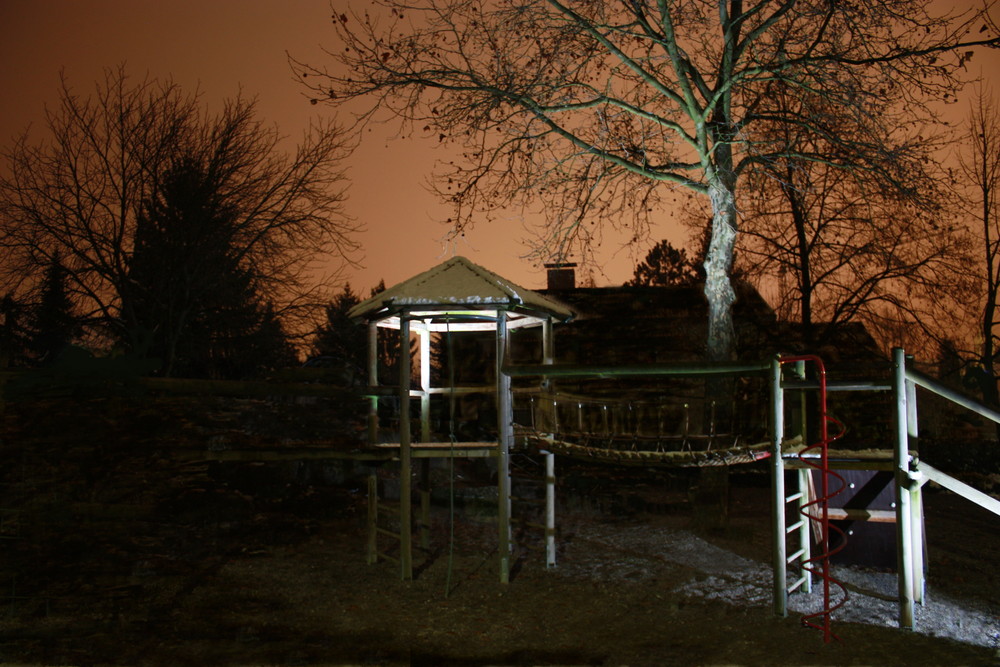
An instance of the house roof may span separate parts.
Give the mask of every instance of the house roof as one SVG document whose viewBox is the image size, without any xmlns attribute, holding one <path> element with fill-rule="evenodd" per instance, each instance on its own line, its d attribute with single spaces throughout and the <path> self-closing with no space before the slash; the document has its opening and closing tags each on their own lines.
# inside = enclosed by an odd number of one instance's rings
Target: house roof
<svg viewBox="0 0 1000 667">
<path fill-rule="evenodd" d="M 353 320 L 382 321 L 405 312 L 417 312 L 452 311 L 456 309 L 475 311 L 507 311 L 533 317 L 550 317 L 564 321 L 574 317 L 574 311 L 564 303 L 520 286 L 503 277 L 472 262 L 464 257 L 456 256 L 428 270 L 389 288 L 356 305 L 348 314 Z"/>
</svg>

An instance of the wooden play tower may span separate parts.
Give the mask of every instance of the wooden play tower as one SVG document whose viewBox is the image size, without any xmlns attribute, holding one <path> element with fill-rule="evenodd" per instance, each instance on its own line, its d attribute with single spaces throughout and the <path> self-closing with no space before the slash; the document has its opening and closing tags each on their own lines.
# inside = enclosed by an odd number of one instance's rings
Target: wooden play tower
<svg viewBox="0 0 1000 667">
<path fill-rule="evenodd" d="M 399 544 L 398 559 L 403 580 L 413 578 L 413 462 L 420 461 L 419 523 L 422 541 L 429 541 L 429 462 L 435 458 L 492 458 L 496 465 L 499 569 L 500 582 L 509 582 L 512 561 L 510 452 L 515 438 L 511 378 L 537 378 L 544 390 L 532 405 L 551 405 L 548 418 L 537 421 L 534 406 L 518 437 L 546 456 L 546 564 L 554 565 L 554 453 L 617 465 L 670 466 L 710 466 L 770 459 L 773 542 L 773 600 L 776 615 L 787 615 L 789 594 L 810 591 L 814 574 L 824 586 L 824 609 L 803 619 L 816 617 L 829 641 L 831 612 L 836 608 L 828 584 L 841 585 L 829 575 L 829 523 L 835 519 L 890 521 L 895 524 L 900 628 L 915 627 L 914 605 L 924 600 L 923 521 L 921 487 L 930 480 L 999 515 L 1000 502 L 921 461 L 917 453 L 917 387 L 1000 424 L 1000 413 L 962 396 L 912 368 L 901 348 L 893 351 L 890 379 L 828 382 L 819 357 L 779 355 L 753 362 L 714 363 L 704 362 L 619 365 L 554 363 L 553 323 L 571 320 L 576 314 L 565 304 L 517 285 L 458 256 L 357 304 L 350 317 L 368 324 L 369 444 L 399 462 L 399 504 L 392 511 L 399 527 L 393 530 L 379 526 L 380 505 L 374 475 L 369 484 L 369 563 L 385 555 L 376 548 L 378 535 L 388 535 Z M 552 390 L 556 379 L 655 377 L 705 378 L 720 376 L 758 378 L 769 407 L 767 441 L 719 449 L 711 438 L 705 451 L 635 449 L 642 432 L 638 421 L 630 422 L 631 447 L 594 447 L 593 425 L 585 425 L 583 398 L 569 397 L 577 419 L 560 419 L 557 403 L 565 398 Z M 822 429 L 817 443 L 804 443 L 805 403 L 786 413 L 785 394 L 800 398 L 820 392 L 820 424 L 827 424 L 826 392 L 884 392 L 895 405 L 893 440 L 865 450 L 830 450 L 829 443 L 837 438 Z M 488 384 L 431 386 L 431 340 L 435 335 L 445 341 L 466 332 L 494 333 L 495 345 L 481 357 L 494 357 Z M 448 395 L 453 408 L 457 395 L 487 395 L 496 408 L 495 440 L 459 442 L 453 427 L 447 438 L 432 442 L 431 396 Z M 894 499 L 891 511 L 874 512 L 829 506 L 844 481 L 838 470 L 881 471 L 892 475 Z M 540 362 L 521 366 L 511 362 L 510 333 L 522 327 L 542 327 Z M 396 378 L 379 378 L 379 327 L 398 332 L 401 360 Z M 380 428 L 380 403 L 396 407 L 389 428 Z M 802 363 L 818 364 L 818 380 L 806 379 Z M 786 493 L 785 478 L 796 478 L 796 488 Z M 411 416 L 411 405 L 418 404 L 420 417 Z M 415 359 L 409 342 L 419 340 Z M 820 538 L 809 537 L 819 529 Z"/>
<path fill-rule="evenodd" d="M 369 444 L 377 448 L 398 448 L 399 480 L 398 531 L 379 528 L 377 518 L 380 508 L 376 500 L 370 506 L 369 562 L 378 558 L 376 539 L 381 532 L 399 540 L 399 563 L 403 580 L 413 578 L 412 494 L 413 458 L 421 461 L 421 511 L 424 522 L 429 504 L 428 478 L 430 458 L 491 457 L 496 460 L 498 508 L 498 551 L 500 555 L 500 580 L 507 583 L 511 566 L 510 487 L 509 456 L 513 438 L 513 411 L 509 377 L 501 371 L 511 331 L 521 327 L 542 326 L 543 364 L 553 360 L 552 322 L 568 320 L 575 314 L 564 304 L 522 287 L 466 259 L 460 255 L 371 297 L 350 310 L 351 318 L 368 324 Z M 431 339 L 433 335 L 449 337 L 467 332 L 486 332 L 495 331 L 495 386 L 456 386 L 434 387 L 431 383 Z M 484 442 L 457 442 L 453 436 L 446 442 L 431 442 L 431 396 L 436 395 L 463 395 L 482 393 L 496 397 L 496 441 Z M 397 378 L 379 378 L 378 328 L 397 330 L 401 357 Z M 386 400 L 398 403 L 398 427 L 384 443 L 379 431 L 379 403 Z M 412 432 L 411 402 L 419 402 L 419 435 Z M 419 340 L 416 361 L 411 354 L 411 335 Z M 370 497 L 375 498 L 378 491 L 370 485 Z M 413 368 L 417 369 L 417 383 L 412 383 Z"/>
</svg>

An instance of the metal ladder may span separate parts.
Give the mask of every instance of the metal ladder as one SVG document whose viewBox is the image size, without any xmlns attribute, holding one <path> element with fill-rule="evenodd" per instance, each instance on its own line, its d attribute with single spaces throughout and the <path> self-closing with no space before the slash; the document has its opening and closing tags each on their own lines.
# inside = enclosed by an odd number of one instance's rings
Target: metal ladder
<svg viewBox="0 0 1000 667">
<path fill-rule="evenodd" d="M 795 570 L 798 574 L 792 581 L 786 581 L 785 591 L 786 597 L 801 589 L 801 592 L 808 593 L 812 592 L 812 572 L 806 565 L 812 557 L 812 540 L 810 534 L 810 519 L 804 515 L 806 505 L 816 499 L 810 470 L 800 469 L 795 471 L 797 479 L 797 491 L 785 496 L 786 525 L 785 530 L 786 552 L 785 558 L 786 566 Z M 793 521 L 787 518 L 791 512 Z"/>
<path fill-rule="evenodd" d="M 823 631 L 825 642 L 837 637 L 830 630 L 832 612 L 844 604 L 847 598 L 846 588 L 830 574 L 830 530 L 834 528 L 829 521 L 828 503 L 830 497 L 839 493 L 840 489 L 830 489 L 828 483 L 829 475 L 843 479 L 830 469 L 827 456 L 828 445 L 841 434 L 829 434 L 828 425 L 840 423 L 828 414 L 826 372 L 821 359 L 813 355 L 775 358 L 772 367 L 772 424 L 774 443 L 772 481 L 774 503 L 774 574 L 775 610 L 778 615 L 787 616 L 787 598 L 793 591 L 811 592 L 813 573 L 820 578 L 823 588 L 823 607 L 820 612 L 803 615 L 803 624 Z M 784 441 L 784 386 L 782 364 L 794 363 L 797 380 L 804 379 L 804 362 L 812 362 L 817 366 L 819 398 L 819 437 L 816 443 L 809 443 L 799 455 L 803 465 L 798 471 L 797 491 L 790 494 L 785 493 L 785 474 L 788 469 L 782 449 Z M 819 470 L 822 488 L 817 492 L 812 489 L 811 470 Z M 839 587 L 843 597 L 837 603 L 831 603 L 831 585 Z M 818 464 L 800 455 L 810 450 L 819 450 Z M 819 553 L 812 555 L 810 527 L 817 531 L 816 547 Z M 793 581 L 788 582 L 788 566 L 795 564 L 799 574 Z M 789 505 L 794 503 L 798 512 L 791 523 L 787 517 Z M 797 540 L 797 548 L 789 555 L 788 540 L 793 534 Z"/>
</svg>

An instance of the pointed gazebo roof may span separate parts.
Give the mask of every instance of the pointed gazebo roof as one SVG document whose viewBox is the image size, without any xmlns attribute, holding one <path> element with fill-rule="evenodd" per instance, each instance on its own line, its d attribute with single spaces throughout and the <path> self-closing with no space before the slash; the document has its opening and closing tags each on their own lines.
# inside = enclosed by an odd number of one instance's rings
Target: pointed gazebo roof
<svg viewBox="0 0 1000 667">
<path fill-rule="evenodd" d="M 497 311 L 506 311 L 523 325 L 549 317 L 562 321 L 571 319 L 575 312 L 566 304 L 519 286 L 503 277 L 476 264 L 461 256 L 456 256 L 428 270 L 383 291 L 360 303 L 349 311 L 351 319 L 380 322 L 392 327 L 403 312 L 417 319 L 466 312 L 470 315 L 495 315 Z"/>
</svg>

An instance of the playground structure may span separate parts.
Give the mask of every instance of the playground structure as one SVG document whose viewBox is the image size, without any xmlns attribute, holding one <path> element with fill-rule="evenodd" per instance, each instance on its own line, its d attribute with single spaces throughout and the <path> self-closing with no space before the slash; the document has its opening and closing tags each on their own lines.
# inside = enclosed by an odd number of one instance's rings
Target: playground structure
<svg viewBox="0 0 1000 667">
<path fill-rule="evenodd" d="M 815 576 L 823 583 L 825 603 L 817 624 L 830 639 L 830 614 L 842 601 L 833 602 L 829 569 L 831 519 L 838 515 L 828 502 L 839 490 L 837 470 L 890 470 L 894 478 L 899 627 L 914 629 L 914 605 L 924 601 L 922 486 L 930 480 L 1000 515 L 1000 502 L 919 460 L 915 447 L 918 436 L 917 386 L 1000 424 L 1000 415 L 912 368 L 903 350 L 894 350 L 890 379 L 859 382 L 829 382 L 818 357 L 776 357 L 755 363 L 658 363 L 629 366 L 555 363 L 552 322 L 569 320 L 573 313 L 557 302 L 519 287 L 461 258 L 454 259 L 369 299 L 351 312 L 369 325 L 369 441 L 374 448 L 398 450 L 400 479 L 397 531 L 382 528 L 379 517 L 387 508 L 379 499 L 374 477 L 370 483 L 369 563 L 379 559 L 378 537 L 387 535 L 398 542 L 401 578 L 413 578 L 413 498 L 411 483 L 413 458 L 420 461 L 420 539 L 427 540 L 426 525 L 430 500 L 428 460 L 482 457 L 496 461 L 500 582 L 509 582 L 512 554 L 510 455 L 515 446 L 530 447 L 546 457 L 546 565 L 555 566 L 555 454 L 648 466 L 721 465 L 768 459 L 771 475 L 773 546 L 773 609 L 778 616 L 787 616 L 789 594 L 812 591 Z M 734 439 L 723 445 L 710 417 L 698 450 L 691 445 L 695 435 L 684 427 L 680 432 L 662 433 L 662 412 L 653 419 L 658 433 L 644 447 L 638 443 L 644 433 L 640 418 L 616 419 L 606 408 L 597 416 L 587 415 L 579 396 L 562 401 L 576 404 L 576 423 L 570 428 L 560 413 L 553 383 L 561 379 L 596 378 L 759 378 L 767 388 L 766 440 L 747 444 Z M 865 452 L 832 450 L 824 404 L 827 392 L 881 392 L 893 399 L 895 429 L 892 443 Z M 494 385 L 431 387 L 430 344 L 432 333 L 449 339 L 467 331 L 495 331 Z M 454 427 L 456 398 L 487 393 L 495 396 L 496 440 L 458 442 Z M 377 326 L 398 331 L 401 350 L 409 350 L 411 332 L 419 338 L 418 386 L 411 387 L 410 364 L 402 363 L 396 387 L 380 386 L 377 357 Z M 819 394 L 821 433 L 817 442 L 802 444 L 805 420 L 786 410 L 786 393 Z M 509 362 L 511 332 L 522 327 L 542 327 L 542 363 L 516 364 Z M 451 425 L 446 442 L 431 442 L 431 397 L 448 399 Z M 397 442 L 380 442 L 379 404 L 389 398 L 398 404 Z M 412 438 L 410 401 L 420 401 L 420 440 Z M 528 402 L 528 423 L 515 425 L 514 406 L 518 397 Z M 623 446 L 594 442 L 628 430 L 631 442 Z M 535 378 L 538 386 L 519 392 L 512 388 L 512 379 Z M 813 493 L 812 470 L 818 470 L 821 490 Z M 807 377 L 801 365 L 815 363 L 819 371 Z M 797 479 L 795 491 L 785 491 L 787 477 Z M 669 436 L 678 441 L 671 448 L 662 444 Z"/>
</svg>

